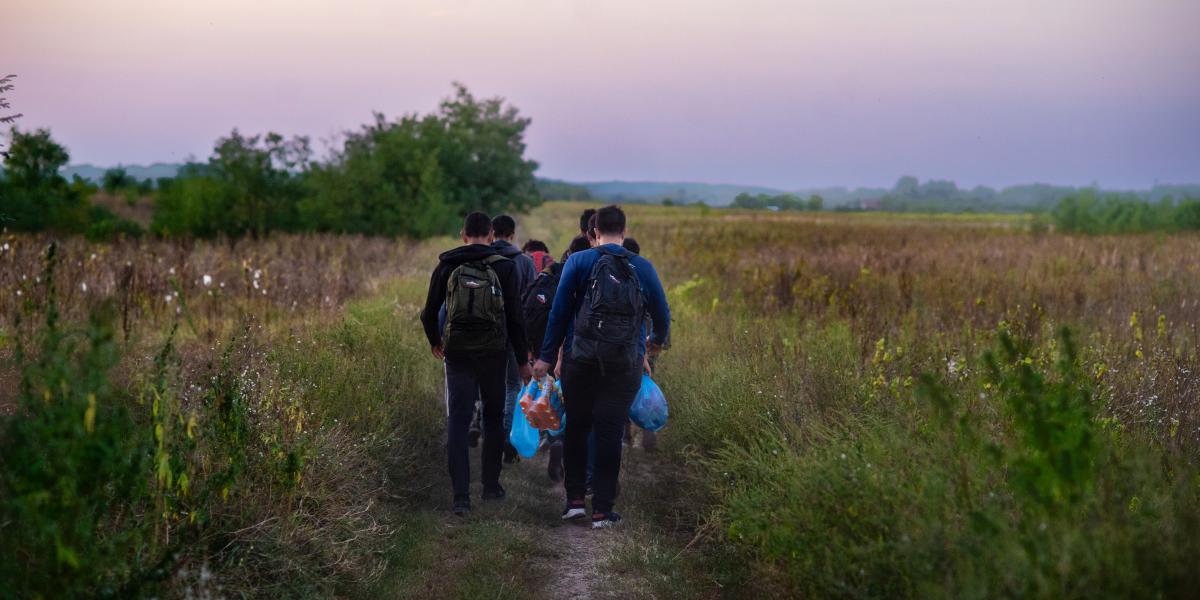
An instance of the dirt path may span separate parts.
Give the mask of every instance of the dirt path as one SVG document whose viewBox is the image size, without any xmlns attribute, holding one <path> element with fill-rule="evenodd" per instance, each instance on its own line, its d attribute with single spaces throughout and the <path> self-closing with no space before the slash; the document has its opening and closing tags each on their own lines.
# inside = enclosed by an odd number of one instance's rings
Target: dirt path
<svg viewBox="0 0 1200 600">
<path fill-rule="evenodd" d="M 561 484 L 550 481 L 546 473 L 546 457 L 543 453 L 514 465 L 506 465 L 501 479 L 509 494 L 503 502 L 478 502 L 478 483 L 473 485 L 474 509 L 465 519 L 450 515 L 448 501 L 439 491 L 448 491 L 448 481 L 435 479 L 429 502 L 415 521 L 423 524 L 409 531 L 412 540 L 403 543 L 403 555 L 396 558 L 394 574 L 383 595 L 399 597 L 452 598 L 576 599 L 581 598 L 672 598 L 713 596 L 696 575 L 695 554 L 684 549 L 691 536 L 675 514 L 669 475 L 674 467 L 666 455 L 626 446 L 617 509 L 625 518 L 618 527 L 593 531 L 589 519 L 561 521 L 563 494 Z"/>
</svg>

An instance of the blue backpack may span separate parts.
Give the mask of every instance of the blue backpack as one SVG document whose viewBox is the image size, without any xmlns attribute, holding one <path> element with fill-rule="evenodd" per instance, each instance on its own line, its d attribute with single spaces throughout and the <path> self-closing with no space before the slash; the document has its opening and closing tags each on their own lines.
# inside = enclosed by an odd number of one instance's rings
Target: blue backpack
<svg viewBox="0 0 1200 600">
<path fill-rule="evenodd" d="M 645 317 L 644 297 L 628 252 L 622 249 L 616 251 L 602 246 L 596 249 L 601 253 L 588 278 L 586 290 L 574 323 L 574 338 L 570 355 L 574 360 L 619 370 L 640 368 L 639 348 L 643 321 Z"/>
</svg>

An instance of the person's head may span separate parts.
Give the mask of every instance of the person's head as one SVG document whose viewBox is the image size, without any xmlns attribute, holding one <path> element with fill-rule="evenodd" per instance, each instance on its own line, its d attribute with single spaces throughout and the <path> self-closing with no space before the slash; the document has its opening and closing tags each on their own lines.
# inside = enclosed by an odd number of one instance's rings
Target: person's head
<svg viewBox="0 0 1200 600">
<path fill-rule="evenodd" d="M 522 246 L 522 252 L 529 254 L 539 251 L 547 254 L 550 252 L 548 246 L 541 240 L 530 239 Z"/>
<path fill-rule="evenodd" d="M 589 230 L 589 225 L 591 217 L 597 212 L 594 208 L 589 208 L 584 210 L 580 218 L 580 228 L 581 234 L 587 235 Z"/>
<path fill-rule="evenodd" d="M 598 243 L 620 243 L 624 238 L 626 223 L 626 218 L 622 209 L 616 205 L 609 205 L 598 210 L 595 216 L 595 222 L 593 229 Z"/>
<path fill-rule="evenodd" d="M 505 214 L 501 214 L 492 219 L 491 224 L 491 228 L 495 239 L 511 241 L 515 234 L 516 224 L 514 219 L 510 216 Z"/>
<path fill-rule="evenodd" d="M 622 243 L 622 247 L 626 250 L 635 254 L 640 254 L 640 246 L 635 238 L 630 237 L 626 237 Z"/>
<path fill-rule="evenodd" d="M 471 244 L 489 244 L 492 240 L 492 226 L 491 219 L 484 213 L 476 211 L 468 214 L 464 220 L 464 224 L 460 234 L 464 243 Z"/>
<path fill-rule="evenodd" d="M 564 263 L 571 254 L 591 248 L 591 244 L 586 236 L 582 235 L 578 235 L 572 240 L 567 249 L 562 256 L 561 261 Z"/>
<path fill-rule="evenodd" d="M 596 230 L 597 218 L 596 214 L 592 214 L 589 219 L 585 234 L 589 241 L 592 247 L 597 246 L 597 232 Z"/>
</svg>

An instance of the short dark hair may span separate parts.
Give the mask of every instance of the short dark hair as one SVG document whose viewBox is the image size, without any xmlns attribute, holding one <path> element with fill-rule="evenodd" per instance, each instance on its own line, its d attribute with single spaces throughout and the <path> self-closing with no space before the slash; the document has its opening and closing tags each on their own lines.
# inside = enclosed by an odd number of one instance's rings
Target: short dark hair
<svg viewBox="0 0 1200 600">
<path fill-rule="evenodd" d="M 635 238 L 629 237 L 625 237 L 622 245 L 624 249 L 635 254 L 640 254 L 640 245 Z"/>
<path fill-rule="evenodd" d="M 597 231 L 597 235 L 602 234 L 613 235 L 624 234 L 626 227 L 626 219 L 625 214 L 619 206 L 615 205 L 609 205 L 598 210 L 596 214 L 596 222 L 594 227 Z"/>
<path fill-rule="evenodd" d="M 548 254 L 550 253 L 548 246 L 543 241 L 534 239 L 531 239 L 526 241 L 522 248 L 522 252 L 530 253 L 538 251 L 544 252 Z"/>
<path fill-rule="evenodd" d="M 562 256 L 561 261 L 565 262 L 570 255 L 577 252 L 590 249 L 591 247 L 590 243 L 587 237 L 583 235 L 579 235 L 572 240 L 567 249 Z"/>
<path fill-rule="evenodd" d="M 597 212 L 596 209 L 590 208 L 584 210 L 580 218 L 580 230 L 582 234 L 587 234 L 591 217 Z"/>
<path fill-rule="evenodd" d="M 512 217 L 506 214 L 501 214 L 492 219 L 491 224 L 492 231 L 496 237 L 505 238 L 509 237 L 515 234 L 516 223 Z"/>
<path fill-rule="evenodd" d="M 469 214 L 465 217 L 463 228 L 463 235 L 474 238 L 485 237 L 492 231 L 492 225 L 491 220 L 486 213 L 476 211 Z"/>
<path fill-rule="evenodd" d="M 597 225 L 597 215 L 593 213 L 589 219 L 585 233 L 585 236 L 590 239 L 594 239 L 597 237 L 597 233 L 596 229 Z"/>
</svg>

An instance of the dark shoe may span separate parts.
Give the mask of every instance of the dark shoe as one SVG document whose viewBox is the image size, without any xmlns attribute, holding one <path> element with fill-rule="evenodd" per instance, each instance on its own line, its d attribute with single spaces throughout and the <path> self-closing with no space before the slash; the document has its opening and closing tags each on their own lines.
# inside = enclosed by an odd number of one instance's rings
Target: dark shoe
<svg viewBox="0 0 1200 600">
<path fill-rule="evenodd" d="M 506 491 L 502 486 L 498 486 L 491 489 L 485 489 L 482 494 L 482 499 L 485 501 L 492 501 L 501 500 L 506 497 Z"/>
<path fill-rule="evenodd" d="M 520 461 L 520 457 L 515 447 L 511 443 L 506 441 L 503 450 L 503 462 L 507 464 L 512 464 Z"/>
<path fill-rule="evenodd" d="M 579 499 L 568 501 L 563 511 L 562 516 L 562 520 L 573 520 L 586 516 L 586 504 L 583 498 Z"/>
<path fill-rule="evenodd" d="M 563 454 L 563 443 L 560 441 L 555 441 L 550 445 L 547 467 L 547 471 L 550 479 L 555 482 L 559 482 L 563 480 L 564 475 Z"/>
<path fill-rule="evenodd" d="M 468 497 L 467 499 L 456 499 L 453 503 L 452 511 L 455 516 L 464 517 L 471 509 L 470 501 Z"/>
<path fill-rule="evenodd" d="M 608 512 L 603 512 L 593 513 L 592 518 L 592 529 L 598 529 L 611 527 L 619 523 L 622 519 L 620 515 L 614 511 L 610 511 Z"/>
</svg>

